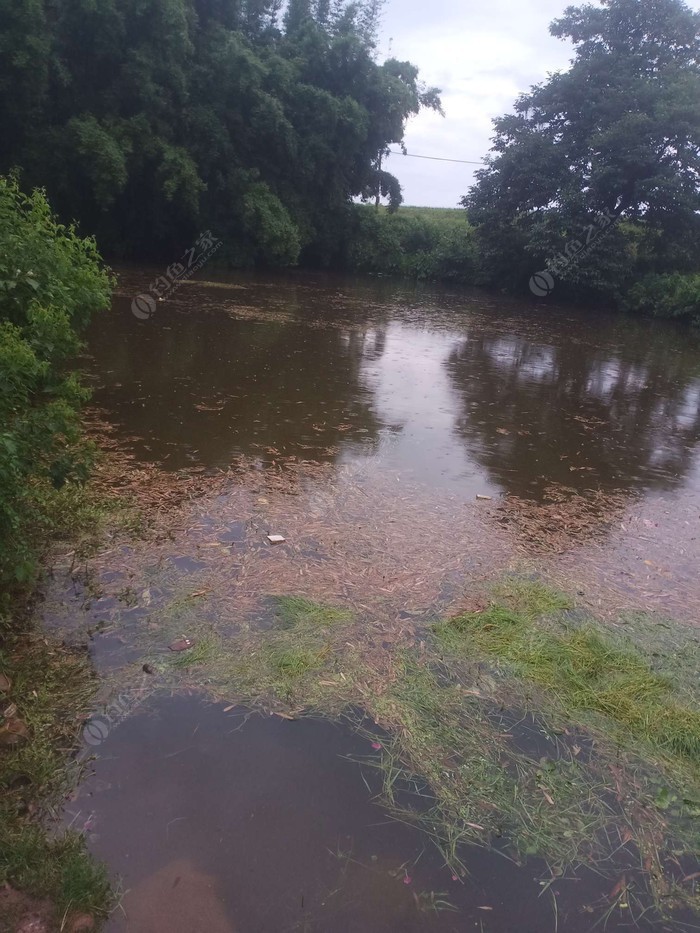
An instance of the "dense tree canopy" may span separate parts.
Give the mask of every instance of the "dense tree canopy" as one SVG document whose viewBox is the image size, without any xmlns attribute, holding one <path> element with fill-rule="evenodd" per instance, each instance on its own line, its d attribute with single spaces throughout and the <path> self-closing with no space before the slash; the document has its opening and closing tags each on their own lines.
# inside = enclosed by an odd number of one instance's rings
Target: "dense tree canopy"
<svg viewBox="0 0 700 933">
<path fill-rule="evenodd" d="M 24 186 L 45 185 L 60 216 L 78 219 L 109 254 L 135 257 L 174 256 L 202 229 L 211 228 L 224 241 L 223 255 L 234 263 L 295 261 L 301 249 L 320 242 L 352 197 L 371 197 L 379 190 L 395 205 L 401 201 L 397 180 L 381 170 L 381 155 L 391 143 L 401 143 L 406 119 L 423 107 L 440 108 L 437 90 L 421 86 L 415 66 L 392 59 L 379 64 L 374 53 L 379 0 L 290 0 L 282 16 L 280 0 L 39 0 L 0 0 L 0 173 L 21 166 Z"/>
<path fill-rule="evenodd" d="M 551 267 L 571 291 L 625 294 L 632 282 L 643 276 L 691 274 L 700 271 L 700 16 L 679 0 L 601 0 L 601 5 L 572 6 L 550 27 L 554 36 L 570 38 L 576 51 L 570 68 L 518 98 L 513 113 L 496 120 L 493 150 L 471 193 L 463 200 L 472 221 L 479 225 L 485 280 L 506 285 L 520 285 L 539 269 Z M 569 243 L 587 245 L 600 235 L 595 225 L 608 228 L 604 240 L 578 261 L 556 262 Z M 616 221 L 598 224 L 600 217 Z M 570 244 L 568 256 L 578 248 Z"/>
</svg>

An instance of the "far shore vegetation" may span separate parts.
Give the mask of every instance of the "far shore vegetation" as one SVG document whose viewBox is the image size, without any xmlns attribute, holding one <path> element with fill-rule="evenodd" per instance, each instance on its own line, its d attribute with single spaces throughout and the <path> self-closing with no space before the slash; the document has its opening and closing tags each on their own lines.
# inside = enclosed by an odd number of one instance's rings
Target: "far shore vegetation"
<svg viewBox="0 0 700 933">
<path fill-rule="evenodd" d="M 549 31 L 574 46 L 571 65 L 518 96 L 511 112 L 496 120 L 493 146 L 469 191 L 455 192 L 455 211 L 403 208 L 400 182 L 384 168 L 386 153 L 402 145 L 407 120 L 426 109 L 441 112 L 440 90 L 424 84 L 414 63 L 378 57 L 381 0 L 330 3 L 319 0 L 291 0 L 281 13 L 278 0 L 134 0 L 96 5 L 86 0 L 54 7 L 48 0 L 4 4 L 0 54 L 0 174 L 19 171 L 25 193 L 42 186 L 63 222 L 76 222 L 109 259 L 172 264 L 208 229 L 222 244 L 215 261 L 227 269 L 296 266 L 459 282 L 545 301 L 554 287 L 556 299 L 696 322 L 700 316 L 700 15 L 681 0 L 608 0 L 566 9 Z"/>
</svg>

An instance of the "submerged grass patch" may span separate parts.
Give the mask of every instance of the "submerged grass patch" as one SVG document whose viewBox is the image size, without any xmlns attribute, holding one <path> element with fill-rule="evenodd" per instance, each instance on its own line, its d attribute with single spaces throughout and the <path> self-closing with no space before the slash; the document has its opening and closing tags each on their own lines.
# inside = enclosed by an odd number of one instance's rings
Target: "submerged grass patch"
<svg viewBox="0 0 700 933">
<path fill-rule="evenodd" d="M 82 834 L 72 831 L 59 831 L 53 824 L 54 812 L 77 776 L 77 767 L 67 757 L 68 751 L 76 745 L 78 731 L 94 690 L 93 682 L 86 655 L 51 646 L 41 639 L 20 639 L 8 637 L 0 651 L 0 670 L 11 682 L 11 690 L 1 697 L 4 708 L 11 702 L 16 709 L 16 715 L 26 727 L 27 735 L 15 744 L 0 744 L 0 880 L 36 897 L 48 898 L 55 907 L 57 922 L 71 912 L 88 912 L 100 917 L 105 916 L 111 901 L 110 886 L 105 868 L 88 855 Z"/>
<path fill-rule="evenodd" d="M 399 677 L 374 708 L 378 721 L 391 725 L 391 739 L 384 744 L 380 766 L 385 772 L 385 794 L 392 809 L 410 817 L 405 795 L 395 793 L 396 788 L 418 787 L 422 780 L 430 805 L 426 813 L 419 807 L 411 816 L 430 831 L 442 848 L 453 870 L 459 870 L 458 843 L 468 841 L 484 843 L 507 840 L 506 848 L 517 861 L 534 854 L 544 856 L 559 872 L 572 863 L 605 858 L 604 839 L 615 830 L 616 814 L 604 794 L 599 776 L 590 772 L 573 754 L 556 757 L 556 746 L 552 744 L 552 757 L 524 753 L 511 743 L 512 735 L 500 726 L 492 706 L 476 691 L 467 691 L 462 683 L 434 660 L 405 655 Z"/>
<path fill-rule="evenodd" d="M 676 678 L 667 662 L 660 664 L 659 640 L 633 639 L 575 612 L 566 598 L 529 580 L 506 581 L 493 588 L 494 598 L 485 610 L 465 613 L 434 626 L 435 641 L 446 669 L 461 683 L 471 681 L 484 696 L 511 708 L 530 709 L 555 736 L 556 754 L 541 757 L 534 785 L 550 806 L 538 807 L 530 792 L 534 755 L 514 756 L 511 748 L 500 758 L 507 774 L 517 774 L 514 789 L 520 799 L 514 809 L 501 799 L 497 805 L 513 825 L 513 838 L 520 853 L 538 852 L 561 870 L 572 855 L 603 870 L 619 865 L 621 856 L 642 866 L 641 876 L 656 904 L 681 902 L 700 907 L 692 882 L 700 846 L 700 717 L 686 678 L 694 679 L 692 664 L 681 664 Z M 686 631 L 687 651 L 677 643 L 674 656 L 697 655 L 694 634 Z M 692 876 L 690 885 L 679 880 L 685 875 Z"/>
<path fill-rule="evenodd" d="M 550 879 L 582 864 L 614 877 L 627 872 L 625 917 L 637 917 L 650 905 L 693 901 L 693 888 L 679 879 L 693 873 L 699 841 L 698 717 L 690 694 L 677 685 L 658 644 L 651 650 L 636 646 L 626 624 L 613 634 L 573 608 L 570 598 L 535 581 L 510 576 L 493 587 L 487 608 L 438 623 L 412 642 L 385 641 L 371 619 L 358 619 L 344 609 L 295 596 L 270 597 L 265 610 L 226 634 L 216 629 L 205 600 L 175 596 L 168 607 L 154 612 L 141 638 L 165 686 L 199 685 L 220 699 L 265 707 L 293 717 L 309 714 L 360 716 L 366 714 L 383 729 L 380 754 L 366 762 L 381 770 L 384 803 L 396 817 L 416 823 L 433 838 L 456 875 L 464 872 L 460 854 L 462 844 L 492 845 L 519 864 L 532 855 L 546 860 Z M 162 647 L 183 633 L 197 641 L 193 650 L 174 656 Z"/>
<path fill-rule="evenodd" d="M 151 631 L 143 643 L 153 666 L 170 682 L 171 676 L 181 674 L 203 685 L 213 694 L 229 699 L 234 698 L 272 708 L 282 705 L 300 710 L 314 708 L 339 712 L 351 696 L 357 680 L 360 663 L 347 642 L 349 632 L 355 621 L 351 612 L 295 596 L 271 596 L 264 618 L 242 623 L 237 631 L 225 635 L 216 630 L 209 619 L 206 605 L 179 595 L 165 608 L 151 617 Z M 181 636 L 184 632 L 196 642 L 193 649 L 174 654 L 157 652 L 154 643 L 161 645 Z"/>
<path fill-rule="evenodd" d="M 631 645 L 622 646 L 593 624 L 554 627 L 540 623 L 536 606 L 546 605 L 549 611 L 567 607 L 554 598 L 544 601 L 541 596 L 533 601 L 517 599 L 514 606 L 494 602 L 483 612 L 463 614 L 435 627 L 442 647 L 467 657 L 486 656 L 504 667 L 510 675 L 543 689 L 562 711 L 574 717 L 589 713 L 602 714 L 621 736 L 631 737 L 650 744 L 660 753 L 685 758 L 694 763 L 700 762 L 700 713 L 685 703 L 669 676 L 657 673 L 642 653 Z"/>
<path fill-rule="evenodd" d="M 329 626 L 341 622 L 349 622 L 352 618 L 352 614 L 347 610 L 318 603 L 303 597 L 293 596 L 276 596 L 273 601 L 277 615 L 285 625 L 298 630 L 302 627 L 308 628 Z"/>
</svg>

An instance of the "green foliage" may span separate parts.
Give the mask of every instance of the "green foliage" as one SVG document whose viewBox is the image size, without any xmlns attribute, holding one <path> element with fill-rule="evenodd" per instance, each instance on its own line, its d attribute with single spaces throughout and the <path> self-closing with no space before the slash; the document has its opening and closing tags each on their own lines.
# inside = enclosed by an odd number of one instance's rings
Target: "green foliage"
<svg viewBox="0 0 700 933">
<path fill-rule="evenodd" d="M 296 263 L 300 248 L 299 233 L 287 210 L 281 202 L 264 183 L 255 183 L 244 196 L 244 220 L 252 242 L 256 242 L 257 250 L 253 260 L 263 261 L 275 265 L 287 265 Z"/>
<path fill-rule="evenodd" d="M 517 677 L 532 682 L 549 693 L 569 716 L 591 713 L 603 715 L 620 734 L 649 742 L 659 752 L 700 764 L 700 714 L 683 701 L 668 678 L 654 671 L 645 657 L 632 647 L 623 647 L 594 626 L 557 631 L 542 625 L 539 620 L 542 615 L 567 607 L 553 592 L 548 599 L 543 588 L 533 594 L 525 582 L 525 601 L 521 594 L 502 603 L 495 602 L 483 612 L 469 613 L 456 617 L 436 628 L 444 645 L 460 653 L 487 655 L 508 666 Z"/>
<path fill-rule="evenodd" d="M 334 261 L 348 271 L 406 276 L 419 279 L 447 280 L 471 283 L 474 279 L 476 263 L 476 247 L 474 233 L 463 212 L 458 210 L 422 209 L 401 207 L 397 211 L 377 210 L 369 206 L 353 205 L 337 238 L 342 255 Z"/>
<path fill-rule="evenodd" d="M 57 912 L 57 928 L 68 911 L 96 913 L 105 916 L 112 900 L 106 867 L 93 861 L 88 853 L 83 835 L 71 830 L 49 835 L 32 815 L 53 808 L 71 786 L 78 772 L 75 764 L 66 760 L 66 748 L 74 748 L 82 715 L 88 712 L 94 684 L 86 656 L 49 646 L 44 639 L 19 641 L 10 634 L 0 651 L 0 670 L 13 680 L 11 699 L 28 729 L 28 740 L 14 747 L 3 748 L 0 757 L 0 883 L 8 882 L 23 891 L 51 901 Z"/>
<path fill-rule="evenodd" d="M 648 274 L 696 273 L 700 257 L 700 16 L 679 0 L 604 0 L 602 6 L 571 7 L 550 27 L 553 35 L 572 40 L 576 54 L 569 69 L 554 75 L 515 101 L 515 112 L 497 120 L 495 142 L 486 167 L 477 174 L 477 183 L 463 200 L 478 231 L 481 281 L 502 287 L 524 288 L 533 273 L 549 267 L 556 276 L 562 297 L 611 298 L 631 308 L 678 316 L 694 314 L 685 287 L 671 288 L 663 299 L 649 283 L 626 299 L 636 280 Z M 587 245 L 601 215 L 617 221 L 586 257 L 562 267 L 555 260 L 577 241 Z"/>
<path fill-rule="evenodd" d="M 45 186 L 60 216 L 77 219 L 110 253 L 143 259 L 180 256 L 202 229 L 211 229 L 223 242 L 221 257 L 234 265 L 295 263 L 301 248 L 323 238 L 327 215 L 340 211 L 355 197 L 372 198 L 380 191 L 396 206 L 401 198 L 398 181 L 380 168 L 382 152 L 402 139 L 406 120 L 424 107 L 439 109 L 438 91 L 421 85 L 416 67 L 407 62 L 375 60 L 376 34 L 381 1 L 369 0 L 290 4 L 282 18 L 279 0 L 105 0 L 80 0 L 56 5 L 50 0 L 32 0 L 20 13 L 18 3 L 0 0 L 4 28 L 0 43 L 0 172 L 20 166 L 28 183 Z"/>
<path fill-rule="evenodd" d="M 87 323 L 90 313 L 107 305 L 111 279 L 101 267 L 94 241 L 79 239 L 73 230 L 57 223 L 42 192 L 23 195 L 14 179 L 0 178 L 0 590 L 6 592 L 15 585 L 30 582 L 36 569 L 36 534 L 45 532 L 46 498 L 66 483 L 84 480 L 89 454 L 81 441 L 77 411 L 85 395 L 75 375 L 66 374 L 64 364 L 80 348 L 78 333 Z"/>
<path fill-rule="evenodd" d="M 684 273 L 651 274 L 646 276 L 632 286 L 625 295 L 622 306 L 627 310 L 652 314 L 661 317 L 685 317 L 700 325 L 700 274 L 685 274 Z"/>
</svg>

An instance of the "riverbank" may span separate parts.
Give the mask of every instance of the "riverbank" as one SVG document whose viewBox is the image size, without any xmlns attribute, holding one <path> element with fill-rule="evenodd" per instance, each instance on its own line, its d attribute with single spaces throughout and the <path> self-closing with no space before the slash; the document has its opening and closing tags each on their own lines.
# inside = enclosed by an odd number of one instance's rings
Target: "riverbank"
<svg viewBox="0 0 700 933">
<path fill-rule="evenodd" d="M 81 775 L 74 758 L 82 725 L 96 691 L 96 681 L 86 652 L 77 648 L 71 649 L 46 639 L 41 632 L 24 632 L 20 634 L 5 633 L 0 650 L 0 674 L 5 688 L 0 698 L 6 713 L 0 733 L 0 886 L 0 922 L 7 931 L 30 929 L 39 933 L 51 933 L 55 930 L 78 931 L 96 930 L 113 902 L 106 866 L 96 863 L 87 850 L 82 826 L 66 830 L 58 820 L 66 795 L 73 791 Z"/>
<path fill-rule="evenodd" d="M 68 558 L 74 568 L 86 567 L 112 534 L 137 535 L 136 511 L 132 502 L 99 484 L 98 476 L 108 467 L 102 455 L 96 460 L 94 477 L 86 485 L 66 484 L 60 490 L 44 488 L 36 523 L 25 526 L 24 533 L 42 564 L 38 593 L 28 588 L 14 590 L 0 621 L 0 782 L 0 919 L 3 929 L 44 933 L 98 930 L 115 903 L 115 893 L 106 868 L 88 852 L 85 826 L 68 825 L 62 818 L 65 802 L 76 789 L 85 772 L 83 729 L 101 686 L 89 656 L 87 638 L 67 645 L 63 639 L 50 636 L 37 621 L 42 588 L 51 577 L 56 553 Z"/>
<path fill-rule="evenodd" d="M 42 562 L 58 540 L 70 540 L 75 560 L 88 556 L 91 541 L 101 540 L 100 525 L 107 517 L 102 503 L 84 490 L 83 483 L 91 468 L 92 452 L 82 437 L 79 412 L 86 395 L 75 374 L 67 372 L 66 362 L 80 350 L 80 333 L 92 312 L 108 307 L 112 279 L 101 263 L 94 242 L 57 222 L 42 191 L 23 194 L 15 177 L 0 177 L 0 699 L 0 884 L 5 884 L 0 899 L 0 914 L 8 929 L 26 929 L 33 914 L 37 914 L 33 929 L 92 929 L 94 917 L 105 916 L 110 898 L 106 872 L 90 859 L 80 832 L 63 830 L 55 819 L 68 789 L 77 781 L 72 762 L 80 721 L 95 686 L 84 649 L 73 651 L 48 638 L 30 619 Z"/>
</svg>

